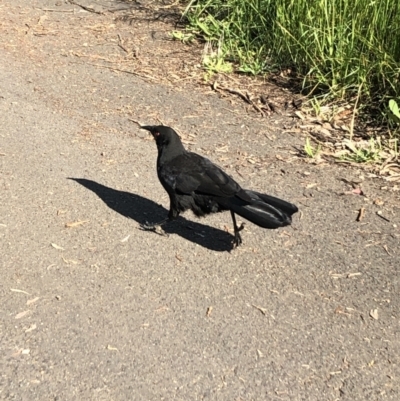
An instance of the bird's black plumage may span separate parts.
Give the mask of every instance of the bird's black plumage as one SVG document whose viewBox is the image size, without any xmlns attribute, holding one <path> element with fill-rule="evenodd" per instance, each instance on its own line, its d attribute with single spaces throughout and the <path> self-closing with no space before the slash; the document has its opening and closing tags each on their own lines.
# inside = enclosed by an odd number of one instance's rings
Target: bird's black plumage
<svg viewBox="0 0 400 401">
<path fill-rule="evenodd" d="M 291 224 L 291 216 L 299 210 L 295 205 L 275 197 L 249 190 L 242 189 L 236 181 L 208 159 L 186 150 L 177 134 L 172 128 L 164 126 L 144 126 L 140 128 L 150 131 L 155 138 L 158 150 L 157 167 L 157 173 L 160 181 L 170 198 L 170 206 L 168 218 L 159 223 L 144 226 L 148 229 L 177 218 L 180 213 L 190 209 L 199 217 L 209 214 L 227 210 L 231 210 L 235 236 L 234 245 L 238 246 L 242 242 L 240 232 L 243 228 L 237 226 L 235 216 L 237 214 L 261 227 L 272 229 Z"/>
</svg>

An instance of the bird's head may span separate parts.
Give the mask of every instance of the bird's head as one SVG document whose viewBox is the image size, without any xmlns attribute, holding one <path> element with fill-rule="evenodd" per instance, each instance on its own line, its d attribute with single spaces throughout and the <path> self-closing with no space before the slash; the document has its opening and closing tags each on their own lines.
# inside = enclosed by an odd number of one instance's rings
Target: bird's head
<svg viewBox="0 0 400 401">
<path fill-rule="evenodd" d="M 183 148 L 183 146 L 179 137 L 175 131 L 171 128 L 167 126 L 141 126 L 141 128 L 146 130 L 150 132 L 153 136 L 159 149 L 160 150 L 166 148 L 166 147 L 178 149 Z"/>
</svg>

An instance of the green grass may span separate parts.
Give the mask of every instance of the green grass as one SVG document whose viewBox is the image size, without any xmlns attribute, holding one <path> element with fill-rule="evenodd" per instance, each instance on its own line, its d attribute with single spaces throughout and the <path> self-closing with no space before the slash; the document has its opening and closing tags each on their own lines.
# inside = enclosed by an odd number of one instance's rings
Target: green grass
<svg viewBox="0 0 400 401">
<path fill-rule="evenodd" d="M 308 93 L 318 97 L 322 103 L 326 100 L 347 100 L 357 105 L 360 109 L 373 107 L 382 111 L 381 117 L 386 118 L 390 115 L 388 105 L 392 98 L 400 105 L 400 1 L 396 0 L 242 0 L 193 0 L 188 4 L 185 14 L 192 29 L 212 43 L 218 45 L 225 60 L 235 63 L 238 71 L 257 75 L 273 70 L 293 69 L 302 81 L 304 90 Z"/>
<path fill-rule="evenodd" d="M 309 158 L 314 159 L 318 157 L 321 151 L 321 147 L 319 144 L 317 148 L 316 148 L 312 146 L 310 140 L 308 136 L 305 141 L 304 150 L 305 155 Z"/>
<path fill-rule="evenodd" d="M 386 157 L 383 154 L 383 150 L 382 145 L 380 140 L 374 140 L 372 137 L 367 143 L 363 143 L 357 146 L 357 144 L 347 139 L 345 142 L 346 147 L 350 150 L 350 152 L 342 156 L 342 160 L 357 163 L 372 163 L 380 161 Z"/>
</svg>

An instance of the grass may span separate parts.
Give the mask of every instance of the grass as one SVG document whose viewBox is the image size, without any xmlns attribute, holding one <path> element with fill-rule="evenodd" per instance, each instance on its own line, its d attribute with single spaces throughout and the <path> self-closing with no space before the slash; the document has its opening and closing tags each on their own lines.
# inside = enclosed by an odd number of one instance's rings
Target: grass
<svg viewBox="0 0 400 401">
<path fill-rule="evenodd" d="M 318 157 L 321 151 L 321 145 L 317 145 L 319 146 L 316 148 L 312 146 L 310 141 L 309 137 L 307 137 L 305 142 L 304 149 L 305 155 L 309 158 L 314 159 Z"/>
<path fill-rule="evenodd" d="M 223 72 L 225 73 L 229 73 L 233 71 L 232 63 L 228 62 L 224 56 L 220 43 L 218 43 L 218 46 L 215 50 L 211 42 L 207 42 L 203 52 L 203 60 L 202 60 L 204 68 L 206 71 L 205 80 L 207 80 L 215 73 L 219 73 Z"/>
<path fill-rule="evenodd" d="M 396 115 L 389 106 L 389 101 L 400 104 L 400 2 L 393 0 L 322 0 L 314 1 L 292 0 L 191 0 L 185 12 L 190 28 L 213 45 L 219 47 L 221 56 L 227 62 L 235 64 L 238 71 L 255 75 L 262 74 L 272 70 L 280 71 L 289 68 L 296 72 L 297 77 L 302 80 L 304 91 L 318 100 L 318 104 L 335 101 L 349 101 L 359 110 L 374 109 L 380 112 L 373 117 L 392 123 L 393 128 L 398 128 L 399 121 L 392 117 Z"/>
<path fill-rule="evenodd" d="M 345 140 L 344 142 L 346 146 L 350 151 L 350 152 L 342 156 L 342 160 L 357 163 L 373 163 L 378 162 L 385 158 L 383 148 L 380 139 L 374 140 L 372 137 L 367 143 L 361 144 L 357 144 L 350 140 Z"/>
<path fill-rule="evenodd" d="M 175 40 L 179 41 L 185 44 L 189 44 L 193 41 L 195 37 L 193 34 L 189 33 L 185 33 L 180 31 L 175 30 L 170 33 L 172 39 Z"/>
</svg>

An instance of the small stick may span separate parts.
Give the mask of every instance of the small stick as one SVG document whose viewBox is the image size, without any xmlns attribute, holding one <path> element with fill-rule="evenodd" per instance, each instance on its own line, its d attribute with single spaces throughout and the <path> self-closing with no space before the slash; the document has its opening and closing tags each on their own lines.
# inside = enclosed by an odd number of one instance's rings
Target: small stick
<svg viewBox="0 0 400 401">
<path fill-rule="evenodd" d="M 140 127 L 143 125 L 139 122 L 139 121 L 134 119 L 128 118 L 129 121 L 131 121 L 136 124 Z"/>
<path fill-rule="evenodd" d="M 68 13 L 72 13 L 75 11 L 73 10 L 59 10 L 55 9 L 41 8 L 36 8 L 35 6 L 35 10 L 36 9 L 49 12 L 55 12 Z"/>
<path fill-rule="evenodd" d="M 362 208 L 360 209 L 356 220 L 359 221 L 361 221 L 364 217 L 365 212 L 365 208 L 364 207 L 360 207 Z"/>
<path fill-rule="evenodd" d="M 384 220 L 390 223 L 390 220 L 387 218 L 383 216 L 381 211 L 379 211 L 375 213 L 377 214 L 377 215 Z"/>
<path fill-rule="evenodd" d="M 145 80 L 147 80 L 145 78 L 152 80 L 156 79 L 151 76 L 143 74 L 140 74 L 133 71 L 116 68 L 104 65 L 92 63 L 82 63 L 71 61 L 69 62 L 71 63 L 79 64 L 83 65 L 88 64 L 86 65 L 91 65 L 96 67 L 103 68 L 120 72 L 131 74 L 139 77 Z"/>
<path fill-rule="evenodd" d="M 85 6 L 78 3 L 74 0 L 68 0 L 70 4 L 76 5 L 77 6 L 85 10 L 86 11 L 97 14 L 104 15 L 104 12 L 96 11 L 94 8 Z"/>
</svg>

